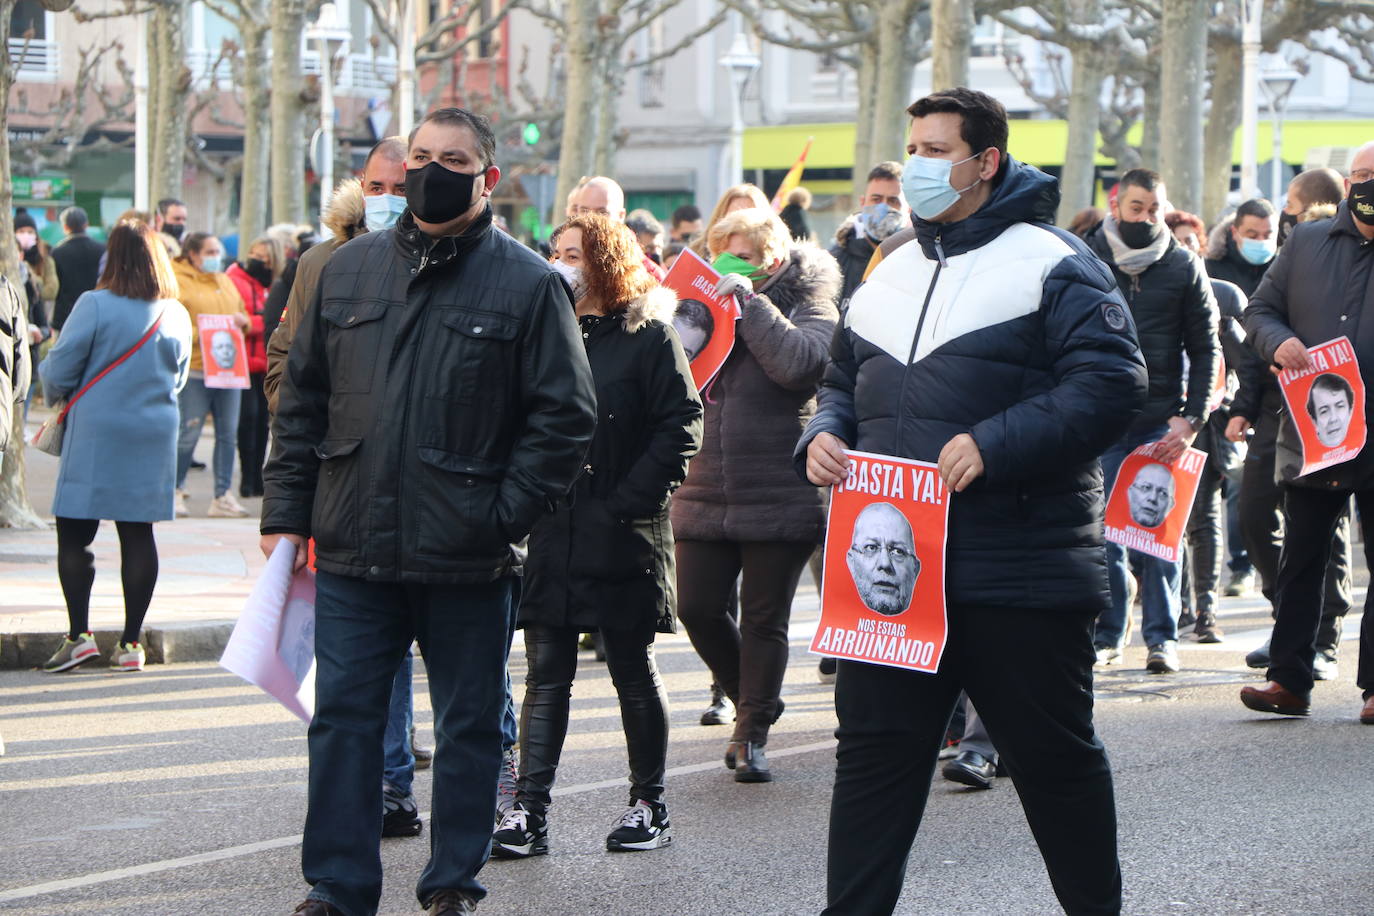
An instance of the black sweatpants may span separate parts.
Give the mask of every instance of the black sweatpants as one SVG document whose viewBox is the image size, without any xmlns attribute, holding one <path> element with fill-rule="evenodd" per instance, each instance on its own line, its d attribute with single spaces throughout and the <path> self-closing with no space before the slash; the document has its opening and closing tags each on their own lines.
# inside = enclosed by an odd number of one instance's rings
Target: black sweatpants
<svg viewBox="0 0 1374 916">
<path fill-rule="evenodd" d="M 910 851 L 924 812 L 943 732 L 962 687 L 978 710 L 1013 780 L 1060 903 L 1069 914 L 1119 914 L 1122 886 L 1117 850 L 1116 819 L 1112 779 L 1105 750 L 1095 734 L 1092 717 L 1093 614 L 1039 609 L 950 606 L 949 638 L 937 675 L 840 660 L 834 699 L 839 720 L 836 776 L 830 818 L 827 889 L 827 916 L 872 916 L 893 913 L 901 890 Z"/>
<path fill-rule="evenodd" d="M 1313 661 L 1321 618 L 1323 584 L 1333 547 L 1333 535 L 1349 503 L 1350 491 L 1330 491 L 1307 487 L 1285 487 L 1285 513 L 1287 528 L 1278 573 L 1275 603 L 1276 618 L 1271 643 L 1268 677 L 1300 697 L 1307 697 L 1313 688 Z M 1366 698 L 1374 691 L 1374 588 L 1368 593 L 1361 628 L 1357 682 Z M 1374 519 L 1374 489 L 1354 493 L 1362 519 Z M 1374 569 L 1374 543 L 1365 538 L 1365 559 Z"/>
</svg>

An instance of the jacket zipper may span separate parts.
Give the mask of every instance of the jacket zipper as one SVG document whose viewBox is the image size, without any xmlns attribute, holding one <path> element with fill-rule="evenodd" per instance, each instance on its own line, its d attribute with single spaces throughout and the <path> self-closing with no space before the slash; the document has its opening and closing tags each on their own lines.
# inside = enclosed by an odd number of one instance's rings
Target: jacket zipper
<svg viewBox="0 0 1374 916">
<path fill-rule="evenodd" d="M 934 241 L 934 245 L 938 260 L 926 293 L 907 360 L 903 372 L 898 401 L 898 419 L 896 425 L 892 455 L 897 456 L 901 454 L 900 449 L 902 425 L 904 414 L 904 395 L 907 385 L 908 375 L 915 356 L 933 293 L 943 268 L 947 266 L 941 243 L 941 236 L 937 235 Z"/>
</svg>

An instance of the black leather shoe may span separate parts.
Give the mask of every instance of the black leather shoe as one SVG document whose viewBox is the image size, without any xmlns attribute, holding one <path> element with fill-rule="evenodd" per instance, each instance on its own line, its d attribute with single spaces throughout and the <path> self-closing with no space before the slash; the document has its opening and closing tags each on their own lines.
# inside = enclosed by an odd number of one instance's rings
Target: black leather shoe
<svg viewBox="0 0 1374 916">
<path fill-rule="evenodd" d="M 307 898 L 292 911 L 292 916 L 344 916 L 341 911 L 324 901 L 314 898 Z"/>
<path fill-rule="evenodd" d="M 476 902 L 470 895 L 454 890 L 442 890 L 433 896 L 425 907 L 432 916 L 454 916 L 454 914 L 467 914 L 476 912 Z"/>
<path fill-rule="evenodd" d="M 942 775 L 947 780 L 978 789 L 990 789 L 994 778 L 998 775 L 997 765 L 981 754 L 971 751 L 962 751 L 953 759 L 946 763 L 942 769 Z"/>
<path fill-rule="evenodd" d="M 700 717 L 700 725 L 707 726 L 723 725 L 732 720 L 727 706 L 728 700 L 723 690 L 717 685 L 713 683 L 710 704 Z"/>
<path fill-rule="evenodd" d="M 736 782 L 747 783 L 768 782 L 773 780 L 763 746 L 749 742 L 731 742 L 726 755 L 726 764 L 735 771 L 734 778 Z"/>
<path fill-rule="evenodd" d="M 1245 660 L 1247 667 L 1254 669 L 1261 669 L 1268 668 L 1270 664 L 1270 641 L 1266 640 L 1263 645 L 1247 654 Z"/>
</svg>

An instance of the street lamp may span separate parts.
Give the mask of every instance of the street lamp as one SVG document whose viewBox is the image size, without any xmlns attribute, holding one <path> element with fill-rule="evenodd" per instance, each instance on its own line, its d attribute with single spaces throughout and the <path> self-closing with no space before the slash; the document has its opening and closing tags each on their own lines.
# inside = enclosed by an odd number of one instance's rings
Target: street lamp
<svg viewBox="0 0 1374 916">
<path fill-rule="evenodd" d="M 321 179 L 320 206 L 320 220 L 323 227 L 326 209 L 333 190 L 334 178 L 335 141 L 334 132 L 335 121 L 334 76 L 333 64 L 335 59 L 348 43 L 351 36 L 349 31 L 338 24 L 335 3 L 327 2 L 321 5 L 316 21 L 306 30 L 305 39 L 318 43 L 322 84 L 320 115 L 321 122 L 322 148 L 318 169 Z"/>
<path fill-rule="evenodd" d="M 1271 169 L 1271 199 L 1276 206 L 1280 206 L 1282 190 L 1282 130 L 1285 110 L 1292 90 L 1303 74 L 1283 61 L 1280 65 L 1265 69 L 1261 74 L 1260 83 L 1268 102 L 1273 124 L 1273 145 Z"/>
<path fill-rule="evenodd" d="M 761 62 L 750 46 L 746 35 L 741 31 L 736 31 L 730 49 L 719 59 L 719 64 L 729 70 L 731 81 L 731 147 L 729 167 L 724 172 L 726 179 L 724 183 L 727 188 L 743 182 L 743 121 L 741 96 L 746 82 L 752 73 L 760 67 Z"/>
</svg>

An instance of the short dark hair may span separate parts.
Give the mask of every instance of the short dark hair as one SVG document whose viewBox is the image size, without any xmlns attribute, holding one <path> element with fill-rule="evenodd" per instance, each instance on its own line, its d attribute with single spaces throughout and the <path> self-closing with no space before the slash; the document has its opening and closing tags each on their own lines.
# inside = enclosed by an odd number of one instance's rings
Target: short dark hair
<svg viewBox="0 0 1374 916">
<path fill-rule="evenodd" d="M 109 233 L 106 248 L 106 263 L 96 288 L 108 290 L 116 295 L 134 300 L 151 301 L 162 299 L 176 299 L 179 295 L 179 288 L 165 248 L 155 232 L 144 222 L 136 220 L 122 220 Z"/>
<path fill-rule="evenodd" d="M 1163 183 L 1162 177 L 1158 172 L 1144 168 L 1134 168 L 1127 171 L 1119 180 L 1119 193 L 1129 187 L 1138 187 L 1143 190 L 1153 192 Z"/>
<path fill-rule="evenodd" d="M 671 219 L 672 228 L 675 228 L 682 223 L 687 222 L 694 222 L 702 219 L 702 214 L 699 208 L 691 204 L 685 204 L 675 209 L 672 214 Z"/>
<path fill-rule="evenodd" d="M 184 201 L 174 198 L 165 198 L 159 200 L 156 205 L 157 214 L 165 218 L 170 208 L 174 206 L 179 206 L 186 207 Z"/>
<path fill-rule="evenodd" d="M 1353 389 L 1349 382 L 1341 376 L 1332 372 L 1326 372 L 1319 375 L 1313 380 L 1306 403 L 1306 410 L 1311 418 L 1316 419 L 1316 415 L 1314 407 L 1313 395 L 1318 388 L 1335 394 L 1344 394 L 1347 403 L 1353 410 L 1354 404 L 1354 394 Z"/>
<path fill-rule="evenodd" d="M 1307 170 L 1296 176 L 1288 185 L 1288 194 L 1297 197 L 1300 204 L 1305 209 L 1317 204 L 1338 204 L 1345 196 L 1342 176 L 1334 169 L 1324 167 Z"/>
<path fill-rule="evenodd" d="M 426 124 L 433 123 L 450 126 L 464 127 L 471 131 L 478 143 L 479 161 L 484 169 L 494 165 L 496 153 L 496 139 L 488 119 L 483 116 L 458 107 L 447 107 L 432 110 L 416 125 L 407 139 L 407 148 L 413 145 L 418 130 Z"/>
<path fill-rule="evenodd" d="M 663 232 L 663 226 L 653 215 L 649 210 L 637 209 L 628 213 L 624 224 L 637 234 L 657 235 Z"/>
<path fill-rule="evenodd" d="M 907 110 L 912 118 L 921 118 L 940 113 L 951 113 L 961 115 L 960 136 L 977 155 L 989 148 L 996 148 L 1004 157 L 1007 151 L 1009 129 L 1006 110 L 1002 104 L 986 93 L 962 87 L 958 87 L 932 93 L 914 102 Z"/>
<path fill-rule="evenodd" d="M 702 330 L 710 340 L 714 333 L 714 317 L 708 306 L 698 300 L 687 298 L 679 299 L 675 312 L 674 321 Z"/>
<path fill-rule="evenodd" d="M 902 165 L 895 161 L 885 161 L 877 164 L 868 173 L 866 181 L 871 182 L 875 180 L 895 180 L 900 181 L 902 176 Z"/>
<path fill-rule="evenodd" d="M 84 209 L 78 206 L 72 206 L 62 211 L 61 216 L 62 224 L 72 233 L 80 233 L 86 231 L 89 225 L 88 215 Z"/>
<path fill-rule="evenodd" d="M 1251 216 L 1258 217 L 1267 220 L 1272 220 L 1276 209 L 1268 200 L 1261 198 L 1254 198 L 1243 202 L 1237 208 L 1233 225 L 1238 224 L 1243 218 Z"/>
</svg>

